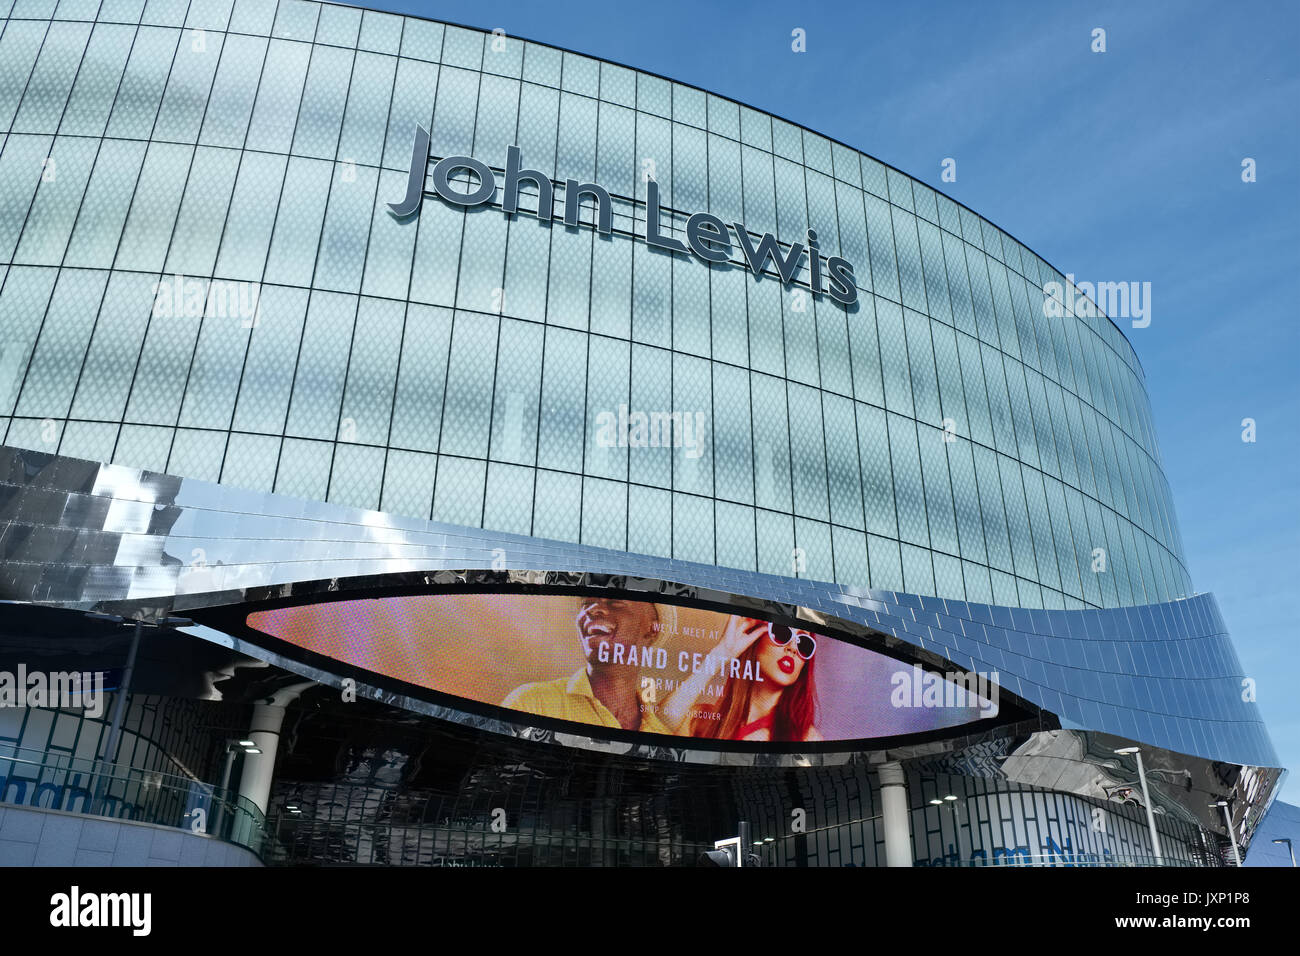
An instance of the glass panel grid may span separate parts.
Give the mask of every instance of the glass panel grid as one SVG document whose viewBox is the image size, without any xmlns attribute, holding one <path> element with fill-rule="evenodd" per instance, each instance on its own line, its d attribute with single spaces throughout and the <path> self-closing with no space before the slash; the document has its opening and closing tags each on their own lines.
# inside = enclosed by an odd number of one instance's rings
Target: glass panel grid
<svg viewBox="0 0 1300 956">
<path fill-rule="evenodd" d="M 48 432 L 98 454 L 331 501 L 691 560 L 988 601 L 1116 606 L 1186 594 L 1189 586 L 1138 363 L 1123 335 L 1101 318 L 1045 314 L 1043 284 L 1056 273 L 981 217 L 850 148 L 710 93 L 510 37 L 329 4 L 234 2 L 193 7 L 154 2 L 128 16 L 121 5 L 65 5 L 55 22 L 14 18 L 0 35 L 0 319 L 0 407 L 9 441 Z M 534 215 L 455 207 L 428 197 L 418 218 L 392 219 L 416 124 L 431 130 L 433 156 L 469 152 L 500 171 L 510 142 L 544 175 L 602 183 L 613 193 L 621 230 L 644 233 L 646 182 L 655 179 L 677 229 L 697 210 L 799 243 L 815 228 L 823 254 L 852 261 L 861 299 L 848 311 L 738 268 L 650 250 L 639 239 L 539 223 Z M 1092 548 L 1106 549 L 1111 577 L 1090 572 Z M 527 185 L 520 205 L 535 209 L 535 186 Z"/>
</svg>

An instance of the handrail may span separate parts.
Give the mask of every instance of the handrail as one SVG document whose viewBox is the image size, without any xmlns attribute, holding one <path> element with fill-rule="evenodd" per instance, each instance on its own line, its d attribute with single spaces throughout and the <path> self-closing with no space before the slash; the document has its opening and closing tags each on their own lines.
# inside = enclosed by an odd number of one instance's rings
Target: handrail
<svg viewBox="0 0 1300 956">
<path fill-rule="evenodd" d="M 103 762 L 103 758 L 97 757 L 90 758 L 32 748 L 18 747 L 6 742 L 0 742 L 0 762 L 12 761 L 30 764 L 35 763 L 54 769 L 71 771 L 94 772 L 95 768 Z M 191 774 L 139 769 L 139 773 L 148 773 L 151 778 L 168 780 L 176 783 L 193 782 L 200 779 Z"/>
<path fill-rule="evenodd" d="M 8 753 L 0 752 L 0 805 L 22 806 L 147 823 L 205 834 L 245 848 L 262 858 L 270 833 L 263 812 L 247 798 L 194 777 L 151 771 L 56 753 L 52 754 L 7 746 Z"/>
</svg>

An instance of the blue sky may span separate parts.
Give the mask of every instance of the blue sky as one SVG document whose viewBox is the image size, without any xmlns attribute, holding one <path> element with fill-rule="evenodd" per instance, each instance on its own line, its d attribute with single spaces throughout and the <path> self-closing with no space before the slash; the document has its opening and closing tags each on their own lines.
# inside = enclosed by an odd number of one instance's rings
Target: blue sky
<svg viewBox="0 0 1300 956">
<path fill-rule="evenodd" d="M 1300 3 L 1280 2 L 1147 4 L 1101 3 L 970 2 L 786 4 L 552 2 L 430 3 L 370 0 L 372 4 L 560 45 L 688 82 L 785 117 L 874 155 L 972 207 L 1077 280 L 1151 282 L 1151 325 L 1141 330 L 1121 324 L 1142 361 L 1194 586 L 1216 594 L 1284 765 L 1300 770 L 1300 695 L 1289 685 L 1300 676 L 1300 587 L 1300 311 L 1295 290 L 1300 260 Z M 957 182 L 939 181 L 943 158 L 957 159 Z M 1291 775 L 1282 798 L 1300 803 L 1300 774 Z M 1091 32 L 1106 29 L 1106 53 L 1091 52 Z M 791 30 L 806 31 L 807 51 L 791 52 Z M 1242 183 L 1241 162 L 1256 160 L 1257 182 Z M 1243 418 L 1256 421 L 1256 442 L 1241 441 Z"/>
</svg>

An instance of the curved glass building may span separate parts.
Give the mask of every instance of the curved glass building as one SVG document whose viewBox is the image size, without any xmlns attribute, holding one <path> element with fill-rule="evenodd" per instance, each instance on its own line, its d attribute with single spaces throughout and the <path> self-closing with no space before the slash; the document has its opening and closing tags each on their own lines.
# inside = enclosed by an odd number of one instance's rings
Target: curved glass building
<svg viewBox="0 0 1300 956">
<path fill-rule="evenodd" d="M 121 723 L 73 705 L 0 711 L 0 749 L 13 748 L 0 803 L 80 811 L 176 823 L 122 790 L 108 807 L 87 779 L 36 797 L 53 754 L 166 772 L 232 807 L 219 835 L 276 862 L 680 863 L 745 822 L 773 839 L 765 863 L 1212 862 L 1246 848 L 1281 772 L 1212 596 L 1193 594 L 1137 356 L 1120 328 L 1052 266 L 969 209 L 860 151 L 732 100 L 623 66 L 497 33 L 306 0 L 0 0 L 0 485 L 4 662 L 98 670 L 129 704 Z M 808 688 L 803 712 L 734 705 L 767 640 Z M 953 685 L 978 676 L 978 695 L 915 719 L 897 717 L 905 672 Z M 287 713 L 304 722 L 296 752 L 239 753 L 226 740 L 275 731 Z M 383 853 L 358 836 L 394 798 L 409 809 Z M 613 609 L 656 609 L 648 643 L 620 641 Z M 324 742 L 340 740 L 383 768 L 356 777 Z M 218 707 L 227 733 L 150 730 L 150 719 L 208 726 Z M 768 626 L 753 645 L 735 635 L 742 614 Z M 122 664 L 142 630 L 146 668 Z M 528 781 L 501 772 L 525 761 L 539 768 Z M 457 757 L 416 759 L 434 741 Z"/>
</svg>

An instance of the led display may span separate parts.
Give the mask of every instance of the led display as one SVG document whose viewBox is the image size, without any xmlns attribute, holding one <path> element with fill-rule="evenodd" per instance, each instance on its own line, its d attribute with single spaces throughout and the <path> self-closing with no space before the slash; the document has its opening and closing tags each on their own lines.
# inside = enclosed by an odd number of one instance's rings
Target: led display
<svg viewBox="0 0 1300 956">
<path fill-rule="evenodd" d="M 270 636 L 371 673 L 442 693 L 531 715 L 583 725 L 706 740 L 793 743 L 857 740 L 929 732 L 997 715 L 995 676 L 941 675 L 801 626 L 689 607 L 606 596 L 462 593 L 413 595 L 330 601 L 256 611 L 247 616 L 247 626 Z"/>
</svg>

